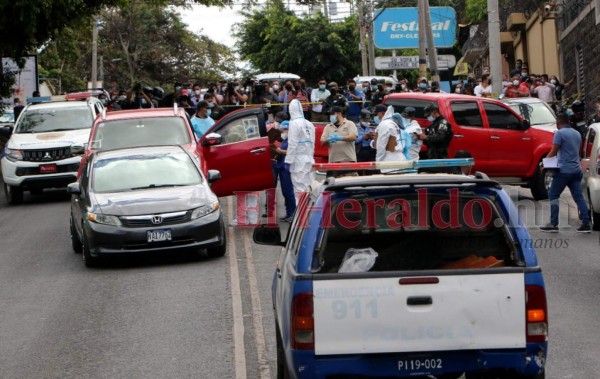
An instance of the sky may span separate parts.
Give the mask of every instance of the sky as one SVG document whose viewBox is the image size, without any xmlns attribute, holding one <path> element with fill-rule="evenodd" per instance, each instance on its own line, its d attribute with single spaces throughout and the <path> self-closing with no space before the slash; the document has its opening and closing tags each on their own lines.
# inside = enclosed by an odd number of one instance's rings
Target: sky
<svg viewBox="0 0 600 379">
<path fill-rule="evenodd" d="M 215 41 L 223 44 L 231 48 L 235 47 L 235 41 L 231 30 L 233 25 L 242 21 L 244 19 L 239 12 L 242 8 L 238 5 L 231 8 L 208 7 L 199 5 L 192 5 L 190 9 L 180 9 L 182 21 L 187 24 L 192 32 L 203 34 Z"/>
</svg>

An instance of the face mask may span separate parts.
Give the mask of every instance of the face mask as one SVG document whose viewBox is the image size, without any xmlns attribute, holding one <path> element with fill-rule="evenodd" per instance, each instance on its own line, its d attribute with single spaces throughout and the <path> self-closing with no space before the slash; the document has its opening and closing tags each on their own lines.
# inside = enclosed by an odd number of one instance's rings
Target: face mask
<svg viewBox="0 0 600 379">
<path fill-rule="evenodd" d="M 461 93 L 461 91 L 460 87 L 456 87 L 455 92 L 456 93 Z"/>
<path fill-rule="evenodd" d="M 427 88 L 427 84 L 423 83 L 419 83 L 419 88 L 421 89 L 425 89 Z"/>
<path fill-rule="evenodd" d="M 366 128 L 369 127 L 369 123 L 367 122 L 361 122 L 361 125 Z"/>
<path fill-rule="evenodd" d="M 513 82 L 513 86 L 519 86 L 520 82 L 521 81 L 515 80 Z"/>
<path fill-rule="evenodd" d="M 371 91 L 376 91 L 378 89 L 377 86 L 371 86 Z"/>
<path fill-rule="evenodd" d="M 326 85 L 322 84 L 320 86 L 319 84 L 319 89 L 322 91 L 324 91 L 326 87 Z"/>
<path fill-rule="evenodd" d="M 331 94 L 334 95 L 337 93 L 337 89 L 335 88 L 331 88 L 330 91 Z"/>
<path fill-rule="evenodd" d="M 212 113 L 211 109 L 208 109 L 206 112 L 206 116 L 209 117 L 210 117 Z"/>
<path fill-rule="evenodd" d="M 402 84 L 401 87 L 402 90 L 406 90 L 407 88 L 405 84 Z"/>
<path fill-rule="evenodd" d="M 176 86 L 175 89 L 177 91 L 179 91 L 183 88 L 180 86 Z"/>
<path fill-rule="evenodd" d="M 199 90 L 195 90 L 194 92 L 198 97 L 201 93 L 201 91 Z"/>
<path fill-rule="evenodd" d="M 551 82 L 551 84 L 555 84 L 554 85 L 558 82 L 554 79 L 552 79 Z"/>
<path fill-rule="evenodd" d="M 354 91 L 356 87 L 354 85 L 350 85 L 349 88 L 350 91 Z"/>
<path fill-rule="evenodd" d="M 375 124 L 379 124 L 380 122 L 380 120 L 378 116 L 375 116 L 373 119 L 373 120 Z"/>
<path fill-rule="evenodd" d="M 279 90 L 279 86 L 277 85 L 273 85 L 272 89 L 274 90 L 272 91 L 278 91 Z"/>
<path fill-rule="evenodd" d="M 227 88 L 226 86 L 225 86 L 221 88 L 222 90 L 222 92 L 226 92 Z"/>
<path fill-rule="evenodd" d="M 427 120 L 431 122 L 432 122 L 436 119 L 431 115 L 429 115 L 428 117 L 427 115 Z"/>
<path fill-rule="evenodd" d="M 107 101 L 106 99 L 100 99 L 100 102 L 104 105 L 106 105 Z"/>
<path fill-rule="evenodd" d="M 145 99 L 143 97 L 141 100 L 141 104 L 144 105 L 148 104 L 147 103 Z"/>
<path fill-rule="evenodd" d="M 337 121 L 337 116 L 333 115 L 331 115 L 330 118 L 330 122 L 332 123 L 336 123 Z"/>
<path fill-rule="evenodd" d="M 118 101 L 124 101 L 126 100 L 126 96 L 124 95 L 122 95 L 118 97 Z"/>
<path fill-rule="evenodd" d="M 288 136 L 287 133 L 282 133 L 281 136 L 282 139 L 285 140 L 289 137 Z"/>
</svg>

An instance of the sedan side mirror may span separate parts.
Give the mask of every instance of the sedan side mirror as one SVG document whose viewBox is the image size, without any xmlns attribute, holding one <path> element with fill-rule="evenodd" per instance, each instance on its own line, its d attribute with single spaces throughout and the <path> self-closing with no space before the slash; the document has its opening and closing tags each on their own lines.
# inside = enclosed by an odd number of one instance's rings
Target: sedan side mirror
<svg viewBox="0 0 600 379">
<path fill-rule="evenodd" d="M 530 121 L 525 119 L 522 122 L 522 130 L 524 130 L 524 131 L 529 129 L 531 125 L 530 126 Z"/>
<path fill-rule="evenodd" d="M 83 145 L 71 145 L 70 150 L 72 155 L 83 155 L 85 152 L 85 146 Z"/>
<path fill-rule="evenodd" d="M 7 126 L 0 128 L 0 135 L 9 139 L 13 132 L 13 126 Z"/>
<path fill-rule="evenodd" d="M 216 181 L 221 179 L 221 175 L 220 171 L 216 170 L 208 170 L 208 183 L 212 183 Z"/>
<path fill-rule="evenodd" d="M 253 238 L 254 242 L 258 244 L 277 246 L 285 246 L 285 241 L 281 241 L 281 234 L 280 230 L 278 226 L 266 225 L 260 225 L 254 229 Z"/>
<path fill-rule="evenodd" d="M 67 191 L 68 193 L 78 195 L 76 194 L 81 194 L 81 187 L 79 182 L 73 182 L 75 183 L 70 183 L 67 187 Z"/>
<path fill-rule="evenodd" d="M 222 137 L 220 134 L 216 133 L 209 133 L 202 141 L 202 145 L 205 146 L 211 146 L 218 145 L 222 143 Z"/>
</svg>

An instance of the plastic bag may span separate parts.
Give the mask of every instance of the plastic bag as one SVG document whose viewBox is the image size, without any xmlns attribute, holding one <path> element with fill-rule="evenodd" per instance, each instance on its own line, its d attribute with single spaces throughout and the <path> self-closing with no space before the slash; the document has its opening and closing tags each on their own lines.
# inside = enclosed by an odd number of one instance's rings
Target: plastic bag
<svg viewBox="0 0 600 379">
<path fill-rule="evenodd" d="M 378 256 L 377 252 L 371 248 L 357 249 L 350 248 L 347 251 L 342 261 L 342 263 L 338 271 L 340 273 L 367 272 L 373 267 Z"/>
</svg>

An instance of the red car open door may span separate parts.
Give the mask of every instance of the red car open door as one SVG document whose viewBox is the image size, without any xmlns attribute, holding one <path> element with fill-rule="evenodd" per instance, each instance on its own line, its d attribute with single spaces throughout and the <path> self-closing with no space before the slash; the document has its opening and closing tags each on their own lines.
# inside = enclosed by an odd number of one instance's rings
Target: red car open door
<svg viewBox="0 0 600 379">
<path fill-rule="evenodd" d="M 231 195 L 235 192 L 244 191 L 256 191 L 274 187 L 274 182 L 264 114 L 262 108 L 249 108 L 228 114 L 220 120 L 204 135 L 199 139 L 198 148 L 200 157 L 205 160 L 207 168 L 220 171 L 221 179 L 212 184 L 212 191 L 220 197 Z"/>
</svg>

